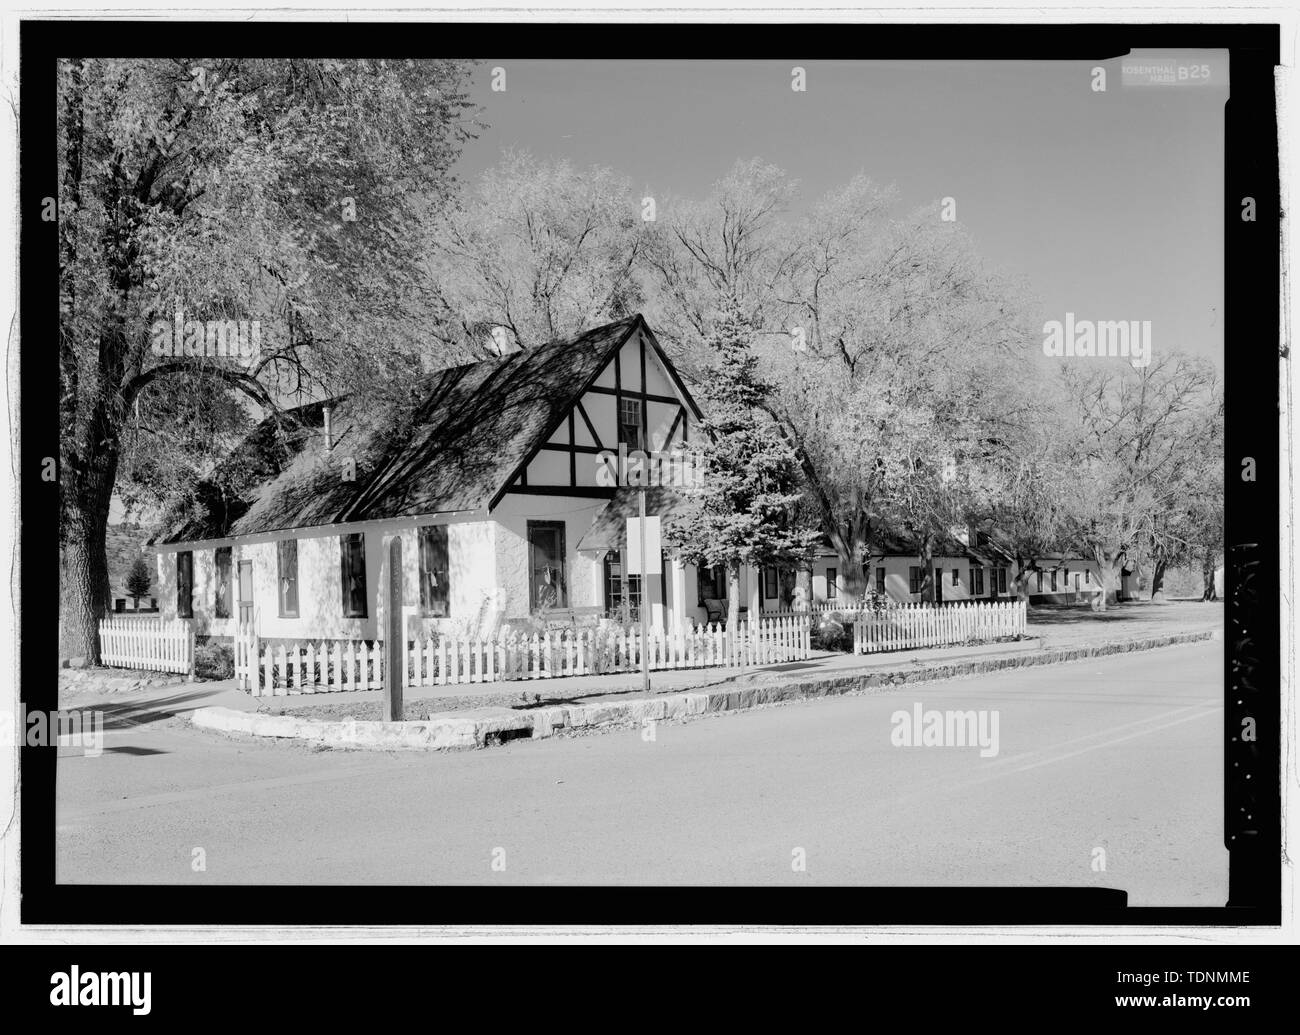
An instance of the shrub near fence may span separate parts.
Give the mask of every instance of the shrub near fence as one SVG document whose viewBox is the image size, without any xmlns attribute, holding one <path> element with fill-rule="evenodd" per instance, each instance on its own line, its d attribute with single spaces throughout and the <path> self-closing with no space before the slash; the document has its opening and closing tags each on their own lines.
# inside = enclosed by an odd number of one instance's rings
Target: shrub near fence
<svg viewBox="0 0 1300 1035">
<path fill-rule="evenodd" d="M 924 647 L 986 642 L 1023 636 L 1026 631 L 1026 601 L 1017 600 L 998 603 L 961 603 L 938 607 L 926 605 L 906 604 L 881 610 L 860 612 L 854 616 L 854 653 L 868 653 Z"/>
<path fill-rule="evenodd" d="M 497 641 L 432 638 L 407 644 L 407 686 L 435 686 L 638 671 L 643 660 L 640 631 L 610 627 L 507 637 Z M 236 644 L 236 670 L 241 686 L 256 695 L 382 689 L 383 642 L 338 641 L 261 645 L 244 626 Z M 689 631 L 654 630 L 645 642 L 645 655 L 652 670 L 721 666 L 738 667 L 802 660 L 809 655 L 810 624 L 806 615 L 761 621 L 756 629 L 743 621 L 734 635 L 718 624 L 693 626 Z"/>
<path fill-rule="evenodd" d="M 164 620 L 159 617 L 113 617 L 99 620 L 100 661 L 106 666 L 179 673 L 192 675 L 194 670 L 195 642 L 193 623 L 185 619 Z"/>
</svg>

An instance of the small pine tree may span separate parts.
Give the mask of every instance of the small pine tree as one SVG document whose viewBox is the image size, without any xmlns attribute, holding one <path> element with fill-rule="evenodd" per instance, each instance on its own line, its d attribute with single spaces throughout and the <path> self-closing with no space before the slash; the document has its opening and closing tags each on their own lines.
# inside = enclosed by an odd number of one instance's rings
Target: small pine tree
<svg viewBox="0 0 1300 1035">
<path fill-rule="evenodd" d="M 152 580 L 148 565 L 143 556 L 137 556 L 131 567 L 126 582 L 126 590 L 133 598 L 136 607 L 138 608 L 140 597 L 148 595 Z"/>
<path fill-rule="evenodd" d="M 712 375 L 705 387 L 706 415 L 701 425 L 705 434 L 696 440 L 695 461 L 699 474 L 686 492 L 688 508 L 665 535 L 691 564 L 725 565 L 728 575 L 728 628 L 735 629 L 739 613 L 739 574 L 741 565 L 767 566 L 805 564 L 818 538 L 817 531 L 799 526 L 795 516 L 801 493 L 798 460 L 792 446 L 758 406 L 773 390 L 761 379 L 750 345 L 753 329 L 734 296 L 728 299 L 708 341 L 715 356 Z"/>
</svg>

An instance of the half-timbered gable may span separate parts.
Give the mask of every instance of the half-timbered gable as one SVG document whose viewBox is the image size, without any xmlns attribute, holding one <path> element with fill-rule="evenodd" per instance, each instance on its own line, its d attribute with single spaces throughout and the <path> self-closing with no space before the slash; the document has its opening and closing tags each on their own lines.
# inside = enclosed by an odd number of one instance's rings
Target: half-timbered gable
<svg viewBox="0 0 1300 1035">
<path fill-rule="evenodd" d="M 699 412 L 648 327 L 641 321 L 611 354 L 511 483 L 508 492 L 552 494 L 557 488 L 584 489 L 583 494 L 610 496 L 610 475 L 616 468 L 618 448 L 667 454 L 685 448 Z"/>
</svg>

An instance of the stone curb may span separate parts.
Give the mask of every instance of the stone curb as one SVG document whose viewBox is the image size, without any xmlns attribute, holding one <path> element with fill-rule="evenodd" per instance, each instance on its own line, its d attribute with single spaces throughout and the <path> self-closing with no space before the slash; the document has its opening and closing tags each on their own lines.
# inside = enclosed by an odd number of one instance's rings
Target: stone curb
<svg viewBox="0 0 1300 1035">
<path fill-rule="evenodd" d="M 200 728 L 265 737 L 297 739 L 332 747 L 388 750 L 478 748 L 518 737 L 545 738 L 562 729 L 669 720 L 695 715 L 745 710 L 767 704 L 831 696 L 914 683 L 949 679 L 1003 670 L 1060 663 L 1223 638 L 1218 629 L 1082 646 L 946 664 L 914 665 L 862 674 L 769 684 L 711 692 L 687 692 L 633 700 L 556 706 L 525 711 L 498 707 L 431 715 L 427 720 L 390 723 L 375 721 L 324 721 L 216 707 L 196 708 L 190 722 Z"/>
</svg>

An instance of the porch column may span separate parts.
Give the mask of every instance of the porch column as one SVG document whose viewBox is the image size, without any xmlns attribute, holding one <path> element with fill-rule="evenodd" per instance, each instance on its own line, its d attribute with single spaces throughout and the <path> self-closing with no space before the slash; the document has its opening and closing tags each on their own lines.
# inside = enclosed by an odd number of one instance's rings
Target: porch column
<svg viewBox="0 0 1300 1035">
<path fill-rule="evenodd" d="M 686 612 L 686 567 L 679 556 L 675 556 L 670 559 L 672 586 L 671 612 L 674 628 L 685 630 L 689 627 L 689 623 Z"/>
</svg>

